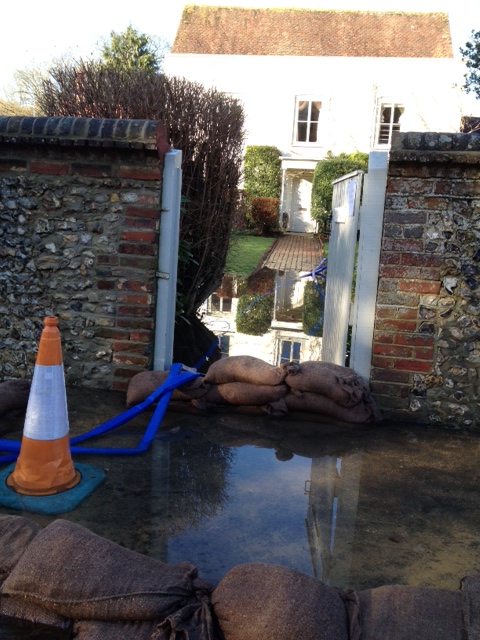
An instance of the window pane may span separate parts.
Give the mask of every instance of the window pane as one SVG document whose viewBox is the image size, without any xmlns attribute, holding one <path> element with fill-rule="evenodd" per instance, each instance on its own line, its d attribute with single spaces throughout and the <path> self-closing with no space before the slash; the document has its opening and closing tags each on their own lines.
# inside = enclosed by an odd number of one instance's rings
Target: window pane
<svg viewBox="0 0 480 640">
<path fill-rule="evenodd" d="M 378 143 L 381 144 L 388 144 L 390 140 L 390 127 L 387 123 L 387 125 L 382 124 L 380 126 L 378 139 Z"/>
<path fill-rule="evenodd" d="M 309 102 L 307 101 L 299 101 L 298 104 L 298 120 L 301 121 L 306 121 L 308 120 L 308 116 Z"/>
<path fill-rule="evenodd" d="M 381 110 L 381 123 L 390 123 L 391 121 L 391 117 L 392 111 L 390 107 L 384 106 L 383 106 Z"/>
<path fill-rule="evenodd" d="M 321 104 L 321 102 L 318 102 L 314 101 L 313 103 L 312 101 L 311 114 L 311 121 L 314 122 L 318 122 L 320 114 Z"/>
<path fill-rule="evenodd" d="M 223 304 L 222 309 L 223 312 L 231 312 L 232 304 L 232 300 L 229 298 L 223 298 L 222 300 Z"/>
<path fill-rule="evenodd" d="M 317 140 L 317 130 L 318 126 L 317 123 L 313 123 L 310 125 L 309 138 L 309 142 L 316 142 Z"/>
<path fill-rule="evenodd" d="M 293 342 L 292 349 L 292 361 L 296 362 L 300 362 L 301 350 L 301 343 L 299 342 Z"/>
<path fill-rule="evenodd" d="M 297 141 L 300 142 L 306 142 L 307 140 L 307 123 L 300 123 L 299 121 L 297 128 Z"/>
<path fill-rule="evenodd" d="M 395 106 L 394 111 L 393 122 L 396 123 L 400 123 L 400 119 L 404 112 L 404 108 L 403 107 Z M 397 129 L 393 129 L 395 130 L 399 130 L 399 128 Z"/>
<path fill-rule="evenodd" d="M 280 364 L 286 363 L 290 362 L 291 352 L 291 343 L 288 341 L 282 340 L 281 343 L 281 347 Z"/>
</svg>

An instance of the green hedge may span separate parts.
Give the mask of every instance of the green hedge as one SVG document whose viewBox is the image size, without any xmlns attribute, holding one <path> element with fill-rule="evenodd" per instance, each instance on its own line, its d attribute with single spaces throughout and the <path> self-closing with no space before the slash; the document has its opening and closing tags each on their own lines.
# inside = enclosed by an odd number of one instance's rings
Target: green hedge
<svg viewBox="0 0 480 640">
<path fill-rule="evenodd" d="M 244 188 L 249 199 L 254 198 L 280 198 L 281 194 L 281 162 L 280 157 L 281 153 L 279 149 L 273 146 L 247 146 L 244 158 Z"/>
<path fill-rule="evenodd" d="M 333 181 L 355 170 L 362 170 L 366 172 L 368 168 L 368 154 L 359 152 L 348 154 L 342 153 L 336 156 L 328 152 L 326 158 L 318 162 L 315 168 L 313 178 L 311 204 L 311 213 L 312 217 L 317 223 L 319 228 L 324 229 L 332 213 Z"/>
<path fill-rule="evenodd" d="M 238 332 L 243 334 L 260 336 L 265 334 L 270 328 L 273 317 L 273 308 L 274 304 L 272 295 L 264 296 L 245 294 L 240 297 L 238 301 L 236 317 L 236 327 Z"/>
<path fill-rule="evenodd" d="M 303 315 L 302 319 L 303 325 L 303 331 L 306 335 L 314 337 L 323 337 L 324 307 L 323 301 L 315 285 L 312 281 L 308 281 L 305 286 L 304 290 Z M 325 284 L 323 284 L 323 292 L 324 290 Z"/>
</svg>

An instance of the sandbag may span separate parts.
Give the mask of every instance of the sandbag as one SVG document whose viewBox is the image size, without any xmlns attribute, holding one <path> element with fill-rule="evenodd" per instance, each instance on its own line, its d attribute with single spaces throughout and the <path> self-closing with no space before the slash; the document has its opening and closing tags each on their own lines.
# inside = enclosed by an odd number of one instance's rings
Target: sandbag
<svg viewBox="0 0 480 640">
<path fill-rule="evenodd" d="M 347 615 L 343 600 L 337 592 L 316 579 L 298 571 L 286 567 L 256 563 L 238 565 L 224 576 L 211 596 L 214 611 L 226 640 L 292 640 L 298 638 L 302 640 L 348 640 Z"/>
<path fill-rule="evenodd" d="M 8 412 L 14 410 L 26 409 L 28 402 L 30 390 L 30 382 L 22 379 L 16 380 L 8 380 L 0 383 L 0 415 Z"/>
<path fill-rule="evenodd" d="M 273 385 L 257 385 L 244 382 L 232 382 L 212 386 L 202 398 L 207 404 L 228 404 L 240 406 L 260 406 L 275 402 L 284 397 L 289 390 L 285 384 Z"/>
<path fill-rule="evenodd" d="M 73 628 L 75 640 L 150 640 L 157 629 L 157 625 L 156 621 L 110 622 L 91 620 L 81 620 L 75 622 Z"/>
<path fill-rule="evenodd" d="M 22 640 L 26 639 L 47 640 L 69 640 L 72 638 L 71 631 L 71 626 L 67 628 L 58 628 L 54 626 L 40 622 L 2 616 L 0 620 L 0 638 L 3 640 Z"/>
<path fill-rule="evenodd" d="M 0 581 L 5 580 L 9 575 L 29 545 L 35 537 L 42 529 L 40 525 L 22 516 L 6 515 L 0 516 Z"/>
<path fill-rule="evenodd" d="M 352 407 L 364 400 L 366 394 L 369 395 L 368 386 L 352 369 L 331 363 L 320 361 L 307 361 L 299 364 L 291 363 L 282 366 L 287 373 L 285 381 L 290 388 L 298 391 L 315 393 L 326 397 L 341 406 Z"/>
<path fill-rule="evenodd" d="M 126 403 L 128 407 L 141 403 L 157 389 L 168 379 L 169 371 L 144 371 L 137 374 L 130 379 L 127 390 L 126 399 Z M 199 376 L 174 390 L 172 394 L 172 400 L 189 400 L 193 398 L 200 398 L 206 393 L 209 387 L 204 382 L 203 376 Z"/>
<path fill-rule="evenodd" d="M 305 392 L 306 393 L 289 393 L 283 398 L 289 411 L 296 411 L 321 414 L 343 422 L 358 424 L 382 421 L 382 417 L 376 405 L 372 402 L 361 402 L 351 407 L 347 407 L 339 405 L 329 398 L 318 394 Z"/>
<path fill-rule="evenodd" d="M 383 586 L 378 588 L 363 591 L 358 593 L 360 613 L 361 640 L 462 640 L 463 636 L 462 608 L 461 593 L 426 587 L 392 586 Z"/>
<path fill-rule="evenodd" d="M 217 384 L 221 384 L 235 382 L 244 382 L 256 385 L 276 385 L 283 382 L 287 374 L 287 372 L 279 367 L 276 367 L 256 357 L 244 355 L 245 356 L 232 356 L 224 358 L 213 363 L 209 368 L 204 379 L 206 383 Z"/>
<path fill-rule="evenodd" d="M 37 534 L 3 584 L 1 591 L 2 596 L 18 597 L 61 615 L 75 619 L 94 619 L 108 621 L 139 620 L 157 620 L 162 619 L 187 607 L 189 616 L 198 618 L 198 624 L 203 623 L 205 607 L 205 599 L 209 599 L 211 587 L 198 579 L 196 568 L 189 562 L 170 565 L 134 552 L 103 538 L 76 524 L 59 518 Z"/>
<path fill-rule="evenodd" d="M 67 633 L 72 627 L 72 620 L 69 619 L 30 602 L 26 601 L 22 598 L 8 597 L 0 597 L 0 616 L 31 623 L 33 625 L 43 625 L 48 627 L 52 632 L 52 637 L 58 637 L 53 635 L 53 630 L 58 630 L 59 636 Z M 46 635 L 41 637 L 47 637 Z"/>
<path fill-rule="evenodd" d="M 480 576 L 468 576 L 462 580 L 462 610 L 466 633 L 466 640 L 480 640 Z"/>
</svg>

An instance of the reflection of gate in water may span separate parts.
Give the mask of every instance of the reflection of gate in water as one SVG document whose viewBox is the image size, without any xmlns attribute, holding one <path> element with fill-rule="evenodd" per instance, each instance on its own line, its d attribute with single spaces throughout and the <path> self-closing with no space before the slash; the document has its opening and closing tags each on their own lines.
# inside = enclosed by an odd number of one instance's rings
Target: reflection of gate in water
<svg viewBox="0 0 480 640">
<path fill-rule="evenodd" d="M 370 372 L 375 306 L 378 278 L 378 271 L 382 232 L 388 157 L 387 152 L 372 152 L 369 157 L 368 173 L 364 174 L 360 171 L 353 172 L 335 181 L 332 204 L 332 227 L 329 246 L 322 353 L 322 360 L 344 365 L 347 348 L 348 327 L 352 326 L 350 365 L 357 373 L 368 380 Z M 355 285 L 355 299 L 353 305 L 351 300 L 355 266 L 355 253 L 358 245 Z"/>
<path fill-rule="evenodd" d="M 307 533 L 312 559 L 312 564 L 315 577 L 327 584 L 346 587 L 349 583 L 355 536 L 355 530 L 362 463 L 362 452 L 341 457 L 333 456 L 312 459 L 311 478 L 305 489 L 309 496 L 309 502 L 306 523 Z"/>
</svg>

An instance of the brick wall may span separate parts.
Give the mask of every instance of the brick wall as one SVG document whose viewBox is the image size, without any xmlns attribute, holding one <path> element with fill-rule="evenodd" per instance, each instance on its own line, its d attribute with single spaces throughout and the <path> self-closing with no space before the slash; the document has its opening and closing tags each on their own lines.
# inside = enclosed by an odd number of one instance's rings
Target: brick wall
<svg viewBox="0 0 480 640">
<path fill-rule="evenodd" d="M 0 379 L 31 377 L 40 333 L 45 315 L 58 315 L 67 384 L 110 389 L 125 389 L 132 374 L 150 366 L 152 359 L 155 298 L 163 155 L 168 149 L 163 126 L 159 122 L 73 118 L 12 118 L 0 117 Z"/>
<path fill-rule="evenodd" d="M 480 134 L 397 134 L 393 141 L 389 164 L 372 361 L 371 387 L 386 415 L 392 418 L 414 420 L 464 427 L 479 427 L 480 315 Z"/>
</svg>

